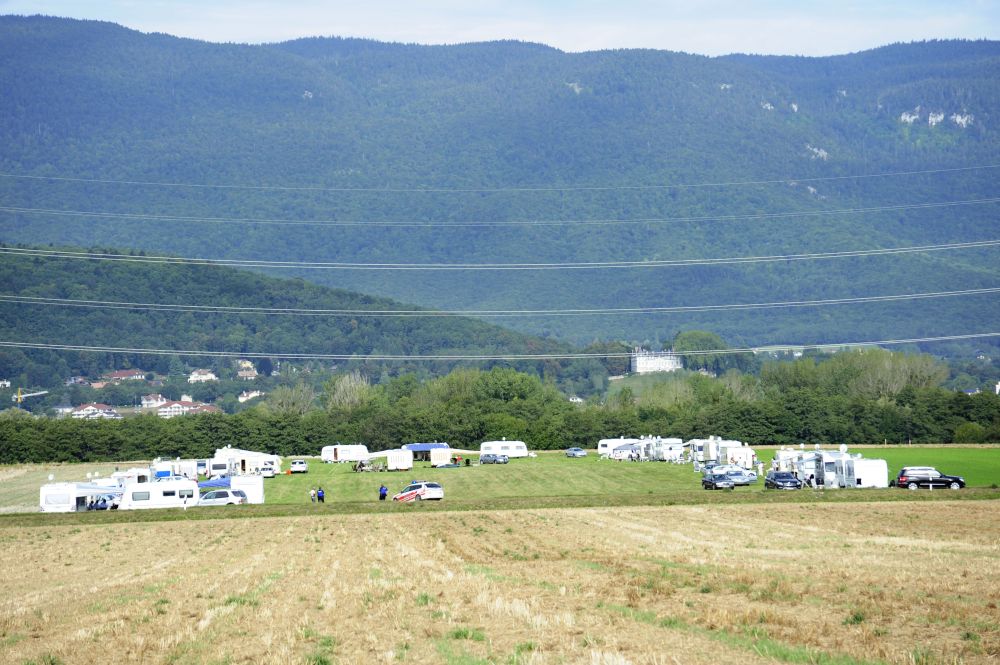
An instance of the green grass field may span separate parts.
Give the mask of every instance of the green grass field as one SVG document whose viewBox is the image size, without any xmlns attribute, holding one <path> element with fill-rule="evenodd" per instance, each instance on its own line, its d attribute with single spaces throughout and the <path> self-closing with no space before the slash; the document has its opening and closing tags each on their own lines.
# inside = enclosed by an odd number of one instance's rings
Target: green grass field
<svg viewBox="0 0 1000 665">
<path fill-rule="evenodd" d="M 414 479 L 437 481 L 445 487 L 446 500 L 432 509 L 444 507 L 523 507 L 554 505 L 651 505 L 736 500 L 773 501 L 780 499 L 765 496 L 762 481 L 748 488 L 738 488 L 732 498 L 714 497 L 700 489 L 700 475 L 689 466 L 664 463 L 634 463 L 603 460 L 593 453 L 582 459 L 568 459 L 559 451 L 540 453 L 537 458 L 511 460 L 510 464 L 437 469 L 419 461 L 411 472 L 354 473 L 349 464 L 326 464 L 309 457 L 309 473 L 264 479 L 267 509 L 281 510 L 281 506 L 309 507 L 309 488 L 324 487 L 327 508 L 351 511 L 377 509 L 378 486 L 385 482 L 391 496 Z M 934 465 L 945 472 L 964 476 L 971 488 L 990 488 L 1000 484 L 1000 447 L 874 447 L 851 449 L 868 457 L 887 459 L 891 478 L 902 465 Z M 36 513 L 39 488 L 52 475 L 55 480 L 85 480 L 87 473 L 111 474 L 116 464 L 55 464 L 0 467 L 0 513 Z M 850 491 L 850 501 L 897 491 L 892 490 Z M 767 465 L 774 450 L 764 449 L 757 451 Z"/>
</svg>

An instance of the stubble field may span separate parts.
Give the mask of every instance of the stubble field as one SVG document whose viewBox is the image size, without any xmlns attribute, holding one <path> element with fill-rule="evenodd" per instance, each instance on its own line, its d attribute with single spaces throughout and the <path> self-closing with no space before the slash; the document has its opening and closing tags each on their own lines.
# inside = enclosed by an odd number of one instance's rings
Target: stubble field
<svg viewBox="0 0 1000 665">
<path fill-rule="evenodd" d="M 994 501 L 891 502 L 887 503 L 724 505 L 448 512 L 413 509 L 391 513 L 112 524 L 0 526 L 0 571 L 6 584 L 0 607 L 0 663 L 92 663 L 107 661 L 157 663 L 712 663 L 991 663 L 1000 658 L 1000 521 Z"/>
</svg>

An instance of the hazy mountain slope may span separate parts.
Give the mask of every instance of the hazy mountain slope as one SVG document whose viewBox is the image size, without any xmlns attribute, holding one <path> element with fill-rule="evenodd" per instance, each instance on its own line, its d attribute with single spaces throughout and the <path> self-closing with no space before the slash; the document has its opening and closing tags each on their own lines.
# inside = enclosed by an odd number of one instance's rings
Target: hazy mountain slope
<svg viewBox="0 0 1000 665">
<path fill-rule="evenodd" d="M 766 213 L 817 212 L 981 199 L 997 196 L 998 168 L 863 179 L 827 179 L 864 174 L 948 169 L 1000 163 L 995 109 L 1000 101 L 1000 43 L 940 42 L 895 46 L 834 58 L 711 57 L 642 50 L 567 54 L 544 46 L 510 42 L 429 47 L 340 39 L 309 39 L 268 46 L 216 45 L 130 31 L 110 24 L 53 19 L 4 17 L 0 19 L 0 142 L 0 170 L 6 173 L 137 181 L 284 187 L 280 189 L 179 187 L 0 178 L 0 198 L 7 207 L 199 217 L 190 221 L 0 213 L 0 240 L 38 243 L 115 244 L 192 256 L 373 263 L 551 263 L 778 255 L 984 240 L 998 235 L 997 204 L 767 218 Z M 996 250 L 758 264 L 635 269 L 429 272 L 338 270 L 299 271 L 306 279 L 438 307 L 531 309 L 723 304 L 924 292 L 998 285 Z M 533 317 L 508 321 L 522 329 L 587 340 L 597 337 L 664 340 L 679 328 L 706 327 L 737 343 L 798 342 L 893 338 L 983 331 L 1000 318 L 995 296 L 832 308 L 598 317 Z M 407 222 L 453 224 L 446 227 L 385 226 Z"/>
</svg>

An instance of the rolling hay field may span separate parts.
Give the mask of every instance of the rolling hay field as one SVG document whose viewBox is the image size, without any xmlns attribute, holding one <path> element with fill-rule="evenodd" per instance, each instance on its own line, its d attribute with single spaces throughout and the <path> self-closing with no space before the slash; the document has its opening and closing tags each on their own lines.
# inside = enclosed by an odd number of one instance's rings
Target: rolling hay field
<svg viewBox="0 0 1000 665">
<path fill-rule="evenodd" d="M 729 505 L 447 512 L 412 509 L 381 514 L 20 527 L 0 526 L 0 570 L 6 586 L 0 605 L 0 662 L 7 663 L 391 663 L 827 663 L 994 663 L 1000 656 L 1000 521 L 994 501 L 893 502 L 889 503 Z"/>
</svg>

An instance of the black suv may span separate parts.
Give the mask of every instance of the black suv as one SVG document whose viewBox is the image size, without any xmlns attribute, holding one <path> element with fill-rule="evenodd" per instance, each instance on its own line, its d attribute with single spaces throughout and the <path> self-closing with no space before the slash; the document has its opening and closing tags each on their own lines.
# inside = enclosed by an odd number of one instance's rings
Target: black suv
<svg viewBox="0 0 1000 665">
<path fill-rule="evenodd" d="M 955 490 L 966 487 L 964 478 L 942 474 L 933 467 L 903 467 L 896 478 L 892 483 L 894 486 L 914 490 L 921 488 L 947 488 Z"/>
</svg>

